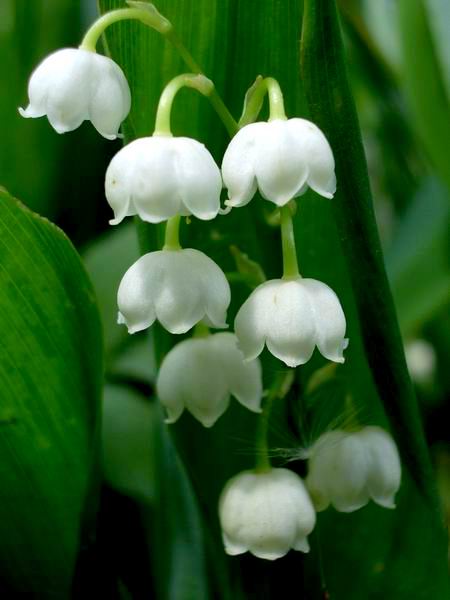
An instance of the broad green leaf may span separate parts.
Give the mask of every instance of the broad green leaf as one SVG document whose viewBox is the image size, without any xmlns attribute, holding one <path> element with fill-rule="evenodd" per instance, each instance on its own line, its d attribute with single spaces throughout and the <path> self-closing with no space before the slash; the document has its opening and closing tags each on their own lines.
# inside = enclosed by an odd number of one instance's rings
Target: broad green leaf
<svg viewBox="0 0 450 600">
<path fill-rule="evenodd" d="M 83 259 L 90 277 L 93 283 L 102 319 L 106 354 L 113 354 L 117 349 L 126 344 L 129 338 L 125 327 L 117 326 L 117 292 L 120 281 L 124 273 L 137 259 L 139 255 L 136 232 L 132 223 L 128 223 L 122 226 L 113 228 L 104 235 L 100 237 L 83 252 Z"/>
<path fill-rule="evenodd" d="M 104 332 L 105 352 L 105 366 L 106 376 L 115 380 L 135 380 L 139 382 L 154 382 L 156 369 L 155 357 L 149 332 L 142 332 L 130 337 L 125 326 L 117 324 L 117 292 L 121 279 L 126 271 L 139 257 L 138 240 L 134 223 L 131 221 L 118 227 L 113 228 L 95 240 L 82 254 L 87 271 L 92 281 L 98 302 Z"/>
<path fill-rule="evenodd" d="M 401 65 L 401 52 L 400 43 L 397 35 L 398 15 L 398 5 L 390 0 L 378 0 L 374 2 L 371 0 L 361 0 L 361 13 L 378 46 L 389 63 L 398 71 Z M 351 7 L 354 14 L 357 10 L 354 2 Z"/>
<path fill-rule="evenodd" d="M 358 533 L 358 544 L 346 544 L 345 551 L 339 543 L 331 544 L 332 532 L 343 520 L 339 515 L 332 524 L 330 512 L 324 518 L 329 525 L 328 531 L 330 548 L 326 563 L 334 565 L 330 557 L 333 547 L 353 558 L 360 552 L 358 566 L 367 572 L 358 585 L 355 580 L 345 589 L 346 582 L 337 573 L 333 574 L 334 583 L 350 598 L 364 597 L 374 588 L 381 597 L 409 598 L 413 593 L 417 597 L 445 597 L 448 591 L 445 557 L 445 538 L 435 492 L 435 486 L 416 402 L 406 368 L 396 317 L 384 267 L 373 211 L 367 171 L 354 103 L 347 79 L 341 36 L 335 3 L 327 0 L 306 0 L 302 39 L 302 74 L 311 117 L 326 133 L 335 154 L 338 190 L 330 208 L 336 224 L 333 240 L 327 233 L 324 253 L 328 250 L 330 264 L 327 269 L 324 255 L 319 262 L 328 274 L 332 268 L 336 278 L 344 279 L 336 271 L 340 261 L 329 253 L 340 241 L 360 327 L 364 351 L 371 369 L 378 394 L 389 418 L 403 458 L 405 470 L 398 506 L 394 515 L 380 514 L 380 522 L 361 511 L 348 519 L 348 526 Z M 362 351 L 350 352 L 355 340 L 349 324 L 350 345 L 346 368 L 351 369 L 355 382 L 359 376 L 353 369 L 364 357 Z M 362 556 L 364 530 L 376 538 L 366 555 Z M 383 575 L 373 580 L 368 575 L 376 576 L 376 562 L 382 564 Z M 327 220 L 326 213 L 320 212 L 323 219 L 322 236 Z M 305 232 L 305 244 L 312 244 L 312 237 Z M 342 289 L 344 303 L 350 291 Z M 370 378 L 366 378 L 367 390 L 372 384 Z M 391 546 L 390 550 L 382 545 L 388 541 Z M 323 553 L 328 552 L 323 541 Z M 304 214 L 303 219 L 307 220 L 310 215 Z M 339 530 L 334 530 L 338 540 Z M 403 558 L 396 561 L 397 554 Z"/>
<path fill-rule="evenodd" d="M 92 288 L 77 254 L 69 240 L 56 226 L 26 209 L 2 189 L 0 193 L 0 332 L 1 339 L 0 356 L 1 401 L 0 406 L 0 564 L 2 587 L 8 597 L 24 596 L 58 599 L 69 597 L 81 538 L 87 533 L 96 505 L 95 482 L 98 459 L 98 422 L 102 375 L 102 349 L 100 323 Z"/>
<path fill-rule="evenodd" d="M 0 82 L 3 89 L 9 91 L 0 95 L 0 116 L 3 142 L 0 148 L 0 181 L 9 189 L 13 189 L 27 205 L 45 215 L 54 216 L 60 208 L 55 204 L 59 199 L 55 193 L 63 170 L 64 156 L 67 151 L 67 137 L 57 136 L 45 118 L 37 120 L 26 120 L 19 115 L 17 107 L 26 105 L 28 79 L 32 71 L 42 59 L 56 48 L 75 44 L 81 27 L 79 7 L 67 0 L 51 0 L 47 3 L 3 0 L 0 7 L 0 54 L 2 58 L 0 66 Z"/>
<path fill-rule="evenodd" d="M 450 137 L 450 100 L 443 80 L 442 71 L 436 57 L 436 50 L 434 46 L 427 14 L 423 0 L 400 0 L 399 5 L 399 33 L 402 50 L 402 65 L 403 83 L 411 114 L 418 134 L 428 155 L 438 174 L 450 190 L 450 165 L 448 159 L 448 141 Z"/>
<path fill-rule="evenodd" d="M 386 262 L 403 335 L 407 337 L 412 335 L 442 308 L 450 303 L 450 266 L 448 261 L 450 205 L 446 188 L 433 180 L 427 180 L 418 192 L 399 225 L 392 244 L 386 255 Z"/>
<path fill-rule="evenodd" d="M 446 86 L 448 100 L 450 98 L 450 39 L 448 35 L 447 26 L 450 21 L 450 3 L 446 0 L 424 0 L 425 9 L 426 9 L 429 26 L 433 39 L 436 57 L 440 64 L 441 75 Z"/>
<path fill-rule="evenodd" d="M 131 388 L 120 386 L 106 385 L 104 390 L 102 420 L 102 459 L 104 475 L 110 485 L 125 494 L 151 504 L 155 499 L 156 492 L 154 439 L 159 425 L 159 416 L 157 407 Z"/>
<path fill-rule="evenodd" d="M 138 503 L 142 524 L 142 537 L 149 530 L 148 576 L 157 592 L 157 597 L 163 600 L 205 600 L 209 598 L 207 584 L 205 534 L 203 530 L 198 507 L 191 485 L 171 439 L 162 421 L 161 409 L 153 399 L 144 398 L 141 393 L 123 385 L 107 385 L 105 389 L 103 430 L 102 435 L 104 474 L 113 487 L 135 499 Z M 122 520 L 125 515 L 117 515 Z"/>
</svg>

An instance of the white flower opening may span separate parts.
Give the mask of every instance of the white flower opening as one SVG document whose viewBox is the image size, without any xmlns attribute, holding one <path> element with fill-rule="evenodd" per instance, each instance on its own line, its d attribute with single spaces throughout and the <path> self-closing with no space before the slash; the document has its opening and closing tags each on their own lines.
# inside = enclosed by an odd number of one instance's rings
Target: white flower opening
<svg viewBox="0 0 450 600">
<path fill-rule="evenodd" d="M 41 62 L 31 75 L 28 88 L 29 104 L 26 109 L 19 108 L 20 114 L 26 118 L 35 118 L 47 115 L 49 122 L 58 133 L 69 132 L 79 127 L 84 120 L 91 120 L 94 126 L 103 137 L 111 140 L 117 138 L 120 125 L 127 116 L 131 105 L 131 95 L 125 75 L 117 64 L 109 58 L 84 49 L 69 48 L 60 50 L 50 55 Z"/>
<path fill-rule="evenodd" d="M 203 220 L 209 220 L 215 218 L 219 212 L 222 183 L 220 171 L 211 155 L 204 145 L 194 139 L 183 137 L 152 136 L 135 140 L 120 150 L 112 160 L 106 172 L 105 185 L 106 197 L 115 215 L 110 224 L 115 225 L 119 223 L 127 216 L 138 215 L 142 220 L 152 223 L 162 222 L 178 214 L 186 216 L 191 215 Z"/>
<path fill-rule="evenodd" d="M 262 384 L 261 366 L 259 360 L 244 362 L 244 358 L 237 346 L 237 339 L 233 333 L 224 332 L 200 338 L 185 340 L 175 346 L 164 358 L 157 379 L 157 392 L 160 401 L 168 413 L 167 423 L 173 423 L 178 420 L 185 408 L 206 427 L 211 427 L 228 408 L 231 394 L 244 406 L 255 413 L 261 412 Z"/>
<path fill-rule="evenodd" d="M 274 560 L 283 556 L 291 549 L 308 553 L 309 547 L 307 537 L 313 530 L 316 519 L 315 512 L 307 491 L 300 477 L 288 469 L 276 468 L 266 472 L 243 471 L 229 481 L 222 492 L 219 503 L 219 514 L 225 550 L 230 555 L 238 555 L 248 551 L 259 558 Z"/>
<path fill-rule="evenodd" d="M 270 352 L 290 367 L 294 367 L 306 363 L 311 357 L 316 345 L 324 358 L 340 363 L 344 362 L 343 352 L 349 341 L 345 338 L 346 320 L 338 298 L 332 289 L 320 281 L 300 277 L 292 280 L 270 280 L 257 287 L 240 308 L 235 321 L 235 331 L 239 341 L 239 345 L 246 359 L 253 359 L 261 353 L 265 344 Z"/>
<path fill-rule="evenodd" d="M 313 500 L 316 510 L 323 511 L 331 504 L 337 510 L 343 512 L 352 512 L 366 505 L 370 499 L 384 508 L 395 508 L 395 495 L 400 487 L 401 477 L 401 464 L 396 444 L 388 433 L 379 427 L 372 426 L 364 428 L 357 432 L 335 431 L 328 432 L 319 437 L 309 452 L 308 474 L 306 484 Z"/>
<path fill-rule="evenodd" d="M 164 250 L 148 253 L 138 259 L 126 272 L 120 284 L 118 292 L 118 306 L 119 310 L 118 321 L 127 325 L 129 333 L 134 333 L 147 328 L 157 319 L 170 333 L 177 334 L 185 333 L 201 320 L 210 326 L 216 328 L 226 328 L 226 314 L 230 301 L 230 287 L 224 274 L 217 264 L 202 252 L 194 249 L 182 249 L 180 250 Z"/>
<path fill-rule="evenodd" d="M 336 190 L 335 164 L 333 154 L 328 142 L 321 130 L 310 121 L 299 118 L 293 118 L 288 120 L 276 119 L 266 122 L 253 123 L 242 128 L 231 141 L 223 157 L 222 172 L 224 183 L 228 189 L 229 199 L 224 203 L 232 207 L 241 207 L 251 201 L 258 188 L 264 198 L 273 202 L 278 206 L 283 206 L 294 198 L 303 194 L 309 187 L 326 198 L 332 198 Z"/>
</svg>

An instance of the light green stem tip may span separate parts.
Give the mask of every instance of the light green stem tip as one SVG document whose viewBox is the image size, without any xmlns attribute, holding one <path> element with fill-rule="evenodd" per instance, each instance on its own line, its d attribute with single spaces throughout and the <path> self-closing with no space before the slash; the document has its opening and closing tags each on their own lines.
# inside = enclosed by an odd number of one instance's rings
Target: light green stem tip
<svg viewBox="0 0 450 600">
<path fill-rule="evenodd" d="M 295 238 L 290 205 L 286 205 L 280 208 L 281 233 L 282 241 L 283 267 L 283 279 L 292 279 L 300 277 L 297 258 Z"/>
<path fill-rule="evenodd" d="M 161 136 L 171 136 L 171 113 L 173 102 L 178 92 L 184 87 L 193 88 L 205 96 L 210 96 L 214 90 L 214 85 L 212 81 L 202 74 L 194 73 L 180 74 L 174 78 L 167 84 L 162 93 L 158 105 L 155 124 L 154 135 Z"/>
<path fill-rule="evenodd" d="M 172 30 L 172 24 L 166 18 L 161 15 L 153 5 L 145 2 L 133 1 L 128 2 L 130 8 L 118 9 L 106 13 L 94 22 L 85 35 L 80 45 L 80 49 L 96 52 L 96 46 L 101 36 L 108 26 L 120 21 L 132 19 L 138 20 L 162 34 L 165 35 Z"/>
<path fill-rule="evenodd" d="M 264 96 L 268 94 L 270 112 L 269 121 L 277 119 L 286 120 L 287 118 L 285 113 L 283 95 L 278 82 L 272 77 L 263 78 L 259 74 L 255 81 L 248 90 L 245 97 L 243 112 L 239 121 L 240 128 L 256 121 L 262 107 Z"/>
<path fill-rule="evenodd" d="M 179 232 L 180 222 L 181 218 L 179 214 L 167 220 L 166 227 L 165 236 L 163 250 L 176 251 L 181 249 L 179 238 Z"/>
<path fill-rule="evenodd" d="M 284 398 L 290 390 L 294 380 L 295 373 L 293 369 L 288 369 L 287 371 L 278 373 L 272 386 L 267 395 L 262 414 L 260 415 L 256 438 L 257 458 L 255 471 L 259 473 L 267 472 L 272 468 L 269 453 L 268 435 L 269 429 L 269 422 L 274 400 L 276 399 L 280 400 Z"/>
</svg>

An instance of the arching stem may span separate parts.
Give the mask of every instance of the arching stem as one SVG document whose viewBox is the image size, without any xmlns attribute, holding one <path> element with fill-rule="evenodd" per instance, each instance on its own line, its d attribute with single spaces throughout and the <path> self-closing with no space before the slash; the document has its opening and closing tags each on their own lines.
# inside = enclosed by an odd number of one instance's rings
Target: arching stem
<svg viewBox="0 0 450 600">
<path fill-rule="evenodd" d="M 283 267 L 283 279 L 291 279 L 300 277 L 298 265 L 295 238 L 291 210 L 289 205 L 286 205 L 280 208 L 281 233 L 282 241 Z"/>
<path fill-rule="evenodd" d="M 176 251 L 181 249 L 179 238 L 179 231 L 181 216 L 177 215 L 168 219 L 166 224 L 165 237 L 164 243 L 163 250 Z"/>
</svg>

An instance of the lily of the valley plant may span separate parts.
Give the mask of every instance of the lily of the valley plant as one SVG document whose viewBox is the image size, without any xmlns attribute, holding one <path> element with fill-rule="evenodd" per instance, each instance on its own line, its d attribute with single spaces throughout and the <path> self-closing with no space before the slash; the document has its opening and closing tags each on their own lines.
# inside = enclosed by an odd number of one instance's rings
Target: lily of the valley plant
<svg viewBox="0 0 450 600">
<path fill-rule="evenodd" d="M 113 226 L 132 215 L 151 224 L 165 223 L 165 242 L 158 250 L 143 254 L 124 274 L 117 293 L 118 322 L 126 325 L 130 334 L 149 328 L 157 321 L 172 335 L 188 334 L 195 325 L 194 335 L 175 344 L 162 360 L 155 387 L 169 424 L 179 420 L 185 409 L 205 427 L 212 427 L 230 405 L 231 396 L 253 413 L 257 424 L 256 463 L 226 483 L 218 503 L 225 551 L 231 555 L 248 552 L 269 561 L 284 556 L 290 549 L 308 553 L 308 538 L 316 524 L 316 513 L 330 505 L 346 513 L 363 507 L 370 500 L 391 509 L 400 484 L 400 463 L 396 446 L 389 434 L 378 427 L 364 427 L 357 431 L 330 431 L 318 438 L 307 453 L 308 471 L 306 482 L 290 469 L 273 467 L 269 458 L 267 434 L 272 400 L 284 396 L 275 388 L 265 401 L 260 356 L 264 348 L 292 370 L 310 361 L 316 347 L 324 359 L 343 364 L 348 343 L 344 310 L 338 293 L 325 282 L 300 275 L 292 215 L 308 189 L 323 197 L 322 202 L 332 201 L 336 188 L 334 155 L 325 135 L 315 124 L 301 117 L 286 118 L 281 88 L 273 78 L 259 79 L 252 98 L 246 103 L 245 126 L 240 128 L 218 95 L 211 80 L 198 72 L 178 75 L 163 90 L 156 114 L 154 134 L 132 141 L 116 154 L 106 171 L 105 196 L 114 212 Z M 25 117 L 45 116 L 58 133 L 70 131 L 89 119 L 102 136 L 113 140 L 130 109 L 130 90 L 122 70 L 111 59 L 96 54 L 96 43 L 108 25 L 124 19 L 136 19 L 166 36 L 173 26 L 150 5 L 130 2 L 133 7 L 107 13 L 90 28 L 79 49 L 61 49 L 44 60 L 32 74 L 29 85 L 30 105 L 20 113 Z M 226 219 L 227 212 L 258 201 L 257 192 L 278 212 L 283 262 L 278 278 L 260 284 L 237 311 L 233 332 L 210 332 L 229 327 L 227 316 L 232 290 L 222 267 L 198 249 L 182 247 L 180 229 L 182 216 L 207 221 Z M 232 137 L 219 168 L 207 148 L 194 138 L 172 136 L 170 119 L 173 100 L 182 87 L 189 87 L 208 98 Z M 264 95 L 268 95 L 270 114 L 268 122 L 257 121 Z M 225 210 L 220 208 L 222 187 L 226 187 Z M 182 57 L 193 63 L 185 48 Z"/>
</svg>

